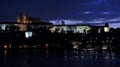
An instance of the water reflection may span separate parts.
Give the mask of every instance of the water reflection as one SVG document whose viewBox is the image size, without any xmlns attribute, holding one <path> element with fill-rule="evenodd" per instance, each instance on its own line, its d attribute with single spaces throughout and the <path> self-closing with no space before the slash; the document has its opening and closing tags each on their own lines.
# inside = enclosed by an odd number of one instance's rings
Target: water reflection
<svg viewBox="0 0 120 67">
<path fill-rule="evenodd" d="M 96 67 L 97 65 L 97 64 L 101 66 L 106 66 L 107 63 L 108 65 L 108 66 L 112 67 L 111 65 L 115 66 L 116 64 L 120 64 L 117 62 L 119 62 L 118 60 L 120 59 L 118 56 L 117 58 L 118 54 L 116 55 L 116 53 L 112 52 L 104 51 L 100 52 L 94 51 L 88 51 L 84 50 L 82 51 L 76 50 L 72 50 L 70 51 L 66 50 L 63 52 L 50 52 L 52 51 L 46 48 L 45 50 L 20 50 L 16 51 L 14 50 L 4 50 L 3 53 L 3 57 L 5 57 L 1 60 L 5 62 L 2 63 L 7 63 L 4 65 L 8 65 L 8 66 L 12 64 L 13 64 L 18 67 L 31 67 L 31 65 L 38 67 L 40 67 L 42 64 L 44 67 L 48 66 L 46 67 L 50 66 L 57 67 L 79 67 L 79 66 L 83 67 L 87 67 L 91 65 L 92 66 L 93 64 L 93 67 Z M 5 58 L 7 59 L 4 59 Z"/>
<path fill-rule="evenodd" d="M 108 59 L 115 59 L 115 53 L 113 52 L 104 51 L 100 52 L 94 51 L 84 51 L 86 50 L 81 51 L 75 50 L 69 51 L 65 50 L 64 52 L 64 56 L 65 58 L 70 57 L 75 58 L 79 59 L 77 58 L 86 59 L 102 59 L 100 58 L 105 59 L 107 60 Z M 40 52 L 44 55 L 44 53 L 42 52 L 45 52 L 45 57 L 48 57 L 49 55 L 49 49 L 46 48 L 45 50 L 46 51 L 41 52 L 43 50 L 30 50 L 32 51 L 26 50 L 20 50 L 16 52 L 20 55 L 19 56 L 27 57 L 31 54 L 33 53 L 37 53 L 40 54 Z M 3 53 L 3 57 L 6 58 L 9 52 L 10 55 L 11 50 L 4 50 Z M 13 52 L 12 51 L 12 53 L 13 53 Z"/>
<path fill-rule="evenodd" d="M 3 53 L 4 57 L 5 59 L 7 55 L 7 50 L 4 50 L 4 55 Z"/>
<path fill-rule="evenodd" d="M 82 51 L 73 50 L 72 53 L 72 55 L 73 57 L 79 59 L 77 58 L 86 59 L 97 59 L 95 60 L 100 59 L 106 59 L 106 60 L 110 59 L 114 59 L 115 57 L 115 53 L 114 52 L 102 51 L 104 52 L 91 51 L 84 51 L 86 50 Z"/>
<path fill-rule="evenodd" d="M 48 56 L 48 50 L 47 48 L 45 52 L 46 56 L 47 58 Z"/>
</svg>

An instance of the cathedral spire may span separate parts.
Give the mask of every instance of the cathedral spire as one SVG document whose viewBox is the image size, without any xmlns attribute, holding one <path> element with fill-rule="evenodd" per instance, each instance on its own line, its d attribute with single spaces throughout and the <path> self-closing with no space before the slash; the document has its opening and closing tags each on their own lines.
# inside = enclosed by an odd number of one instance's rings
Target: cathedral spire
<svg viewBox="0 0 120 67">
<path fill-rule="evenodd" d="M 105 24 L 105 27 L 109 27 L 109 25 L 107 21 Z"/>
<path fill-rule="evenodd" d="M 27 12 L 24 12 L 23 17 L 22 19 L 23 23 L 28 23 L 28 16 Z"/>
<path fill-rule="evenodd" d="M 20 13 L 18 13 L 17 19 L 17 23 L 21 23 L 22 21 L 22 14 Z"/>
</svg>

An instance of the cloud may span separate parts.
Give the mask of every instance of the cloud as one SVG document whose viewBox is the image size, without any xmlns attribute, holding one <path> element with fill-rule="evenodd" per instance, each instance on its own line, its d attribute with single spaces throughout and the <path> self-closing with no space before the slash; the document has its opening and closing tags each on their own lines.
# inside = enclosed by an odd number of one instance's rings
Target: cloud
<svg viewBox="0 0 120 67">
<path fill-rule="evenodd" d="M 90 14 L 94 12 L 91 11 L 85 11 L 81 13 L 85 14 Z"/>
<path fill-rule="evenodd" d="M 107 2 L 107 0 L 96 0 L 92 2 L 94 3 L 92 4 L 97 5 L 102 4 Z"/>
<path fill-rule="evenodd" d="M 72 24 L 70 25 L 74 24 L 78 24 L 81 23 L 81 24 L 85 22 L 81 20 L 63 20 L 65 23 L 66 24 Z M 62 20 L 53 20 L 48 21 L 52 23 L 55 25 L 60 25 Z"/>
<path fill-rule="evenodd" d="M 112 28 L 120 28 L 120 23 L 109 23 L 109 26 Z"/>
<path fill-rule="evenodd" d="M 108 15 L 113 13 L 111 12 L 109 12 L 105 11 L 107 12 L 101 11 L 83 11 L 82 14 L 86 14 L 87 16 L 87 14 L 96 15 Z"/>
<path fill-rule="evenodd" d="M 118 17 L 116 18 L 110 19 L 107 21 L 112 22 L 120 21 L 120 17 Z"/>
<path fill-rule="evenodd" d="M 104 15 L 109 14 L 110 14 L 110 12 L 101 12 L 101 14 L 106 14 Z"/>
<path fill-rule="evenodd" d="M 109 18 L 111 19 L 105 18 L 99 18 L 86 21 L 84 20 L 62 20 L 64 21 L 66 25 L 72 25 L 75 24 L 73 25 L 78 24 L 88 24 L 99 25 L 103 25 L 107 22 L 108 22 L 110 27 L 113 28 L 120 28 L 120 22 L 119 24 L 120 20 L 120 17 L 115 17 L 117 18 Z M 55 25 L 61 25 L 61 20 L 50 20 L 49 22 L 53 23 Z"/>
</svg>

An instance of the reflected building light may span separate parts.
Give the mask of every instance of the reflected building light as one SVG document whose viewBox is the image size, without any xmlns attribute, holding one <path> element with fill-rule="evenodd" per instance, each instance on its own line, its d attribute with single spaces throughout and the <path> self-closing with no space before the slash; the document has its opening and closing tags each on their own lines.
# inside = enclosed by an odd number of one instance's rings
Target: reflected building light
<svg viewBox="0 0 120 67">
<path fill-rule="evenodd" d="M 66 60 L 67 58 L 66 54 L 65 56 L 64 56 Z"/>
<path fill-rule="evenodd" d="M 4 58 L 6 58 L 7 54 L 7 50 L 4 50 Z"/>
<path fill-rule="evenodd" d="M 46 54 L 46 57 L 48 57 L 48 49 L 46 49 L 46 53 L 45 51 Z"/>
<path fill-rule="evenodd" d="M 112 55 L 112 59 L 115 59 L 114 55 L 113 57 Z"/>
<path fill-rule="evenodd" d="M 111 54 L 108 52 L 106 52 L 106 55 L 109 56 Z"/>
<path fill-rule="evenodd" d="M 90 55 L 93 55 L 94 51 L 90 51 Z"/>
<path fill-rule="evenodd" d="M 84 59 L 84 56 L 81 56 L 82 59 Z"/>
<path fill-rule="evenodd" d="M 95 52 L 96 55 L 98 55 L 98 52 Z"/>
<path fill-rule="evenodd" d="M 92 56 L 90 56 L 90 59 L 92 59 Z"/>
<path fill-rule="evenodd" d="M 109 56 L 105 56 L 105 59 L 109 59 Z"/>
<path fill-rule="evenodd" d="M 106 59 L 110 59 L 110 55 L 109 52 L 105 52 L 104 56 L 105 55 L 104 59 L 105 58 Z"/>
<path fill-rule="evenodd" d="M 110 55 L 115 56 L 115 53 L 113 52 L 110 53 L 112 54 Z"/>
<path fill-rule="evenodd" d="M 114 58 L 115 60 L 115 53 L 112 52 L 111 55 L 113 60 Z"/>
<path fill-rule="evenodd" d="M 82 50 L 81 54 L 84 55 L 84 52 Z"/>
<path fill-rule="evenodd" d="M 98 59 L 98 56 L 95 56 L 95 59 Z"/>
<path fill-rule="evenodd" d="M 80 52 L 76 51 L 76 55 L 77 54 Z"/>
<path fill-rule="evenodd" d="M 49 46 L 50 45 L 46 43 L 45 46 L 45 48 L 48 48 Z"/>
</svg>

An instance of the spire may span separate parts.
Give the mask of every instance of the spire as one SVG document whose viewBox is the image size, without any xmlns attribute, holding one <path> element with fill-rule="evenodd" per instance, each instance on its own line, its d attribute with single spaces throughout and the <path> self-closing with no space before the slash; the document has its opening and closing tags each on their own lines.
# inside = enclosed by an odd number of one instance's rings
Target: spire
<svg viewBox="0 0 120 67">
<path fill-rule="evenodd" d="M 65 23 L 62 19 L 61 24 L 61 25 L 65 25 Z"/>
<path fill-rule="evenodd" d="M 22 13 L 18 13 L 18 16 L 21 17 L 22 17 Z"/>
<path fill-rule="evenodd" d="M 23 14 L 23 18 L 22 19 L 23 23 L 28 23 L 28 16 L 27 12 L 24 12 Z"/>
<path fill-rule="evenodd" d="M 25 13 L 24 11 L 23 16 L 27 16 L 28 18 L 28 15 L 26 11 Z"/>
<path fill-rule="evenodd" d="M 109 25 L 107 21 L 105 24 L 105 27 L 109 27 Z"/>
<path fill-rule="evenodd" d="M 110 29 L 108 23 L 106 21 L 104 28 L 104 32 L 110 32 Z"/>
<path fill-rule="evenodd" d="M 21 23 L 22 19 L 22 14 L 20 13 L 18 13 L 17 20 L 18 23 Z"/>
</svg>

